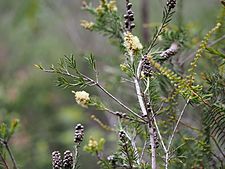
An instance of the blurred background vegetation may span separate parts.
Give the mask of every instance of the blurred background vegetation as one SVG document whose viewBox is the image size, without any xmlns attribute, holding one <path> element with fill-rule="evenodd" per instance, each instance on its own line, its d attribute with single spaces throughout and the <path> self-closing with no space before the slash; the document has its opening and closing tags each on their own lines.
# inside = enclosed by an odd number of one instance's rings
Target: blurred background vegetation
<svg viewBox="0 0 225 169">
<path fill-rule="evenodd" d="M 84 124 L 86 131 L 86 139 L 90 136 L 98 138 L 104 137 L 107 139 L 106 150 L 110 150 L 115 139 L 114 133 L 106 132 L 98 126 L 95 122 L 91 120 L 90 116 L 94 114 L 105 121 L 112 124 L 113 122 L 101 112 L 96 112 L 93 110 L 80 108 L 75 103 L 71 89 L 62 90 L 54 85 L 54 78 L 37 70 L 33 65 L 39 63 L 46 65 L 54 63 L 61 57 L 72 53 L 82 58 L 82 54 L 93 52 L 99 61 L 99 66 L 102 71 L 106 72 L 108 76 L 102 76 L 102 81 L 106 81 L 107 88 L 112 90 L 116 87 L 111 82 L 118 82 L 117 76 L 112 76 L 117 73 L 114 67 L 118 68 L 120 61 L 119 52 L 115 47 L 111 46 L 109 41 L 105 38 L 95 33 L 91 33 L 85 30 L 80 27 L 80 20 L 85 19 L 89 17 L 81 9 L 82 4 L 81 0 L 22 0 L 18 1 L 8 0 L 1 0 L 0 3 L 0 122 L 15 118 L 20 118 L 20 126 L 10 143 L 14 152 L 20 168 L 41 169 L 51 169 L 51 152 L 56 149 L 70 149 L 73 142 L 73 128 L 76 123 L 80 123 Z M 220 5 L 219 0 L 194 0 L 184 1 L 182 7 L 175 17 L 173 23 L 176 24 L 182 21 L 190 30 L 193 36 L 197 35 L 200 38 L 214 25 L 218 14 Z M 152 31 L 154 23 L 160 22 L 161 18 L 162 4 L 166 2 L 162 0 L 149 0 L 149 19 L 151 23 L 146 26 Z M 137 27 L 135 34 L 140 35 L 143 25 L 141 22 L 142 0 L 134 1 Z M 94 157 L 90 157 L 87 153 L 81 152 L 81 168 L 98 168 Z M 118 0 L 119 11 L 123 16 L 124 4 L 124 0 Z M 122 97 L 125 101 L 126 97 L 122 96 L 121 91 L 117 89 L 117 96 Z M 192 39 L 194 46 L 200 39 Z M 79 65 L 86 71 L 82 60 Z M 93 4 L 98 4 L 97 0 L 92 0 Z M 92 93 L 99 93 L 93 89 Z"/>
</svg>

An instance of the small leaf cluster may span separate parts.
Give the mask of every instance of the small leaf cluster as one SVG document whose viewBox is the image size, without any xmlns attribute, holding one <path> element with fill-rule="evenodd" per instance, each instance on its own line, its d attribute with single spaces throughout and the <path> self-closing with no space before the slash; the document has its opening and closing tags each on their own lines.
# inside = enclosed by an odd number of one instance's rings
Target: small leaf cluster
<svg viewBox="0 0 225 169">
<path fill-rule="evenodd" d="M 122 44 L 123 37 L 123 33 L 122 35 L 123 29 L 122 20 L 120 16 L 118 15 L 117 10 L 116 1 L 114 0 L 107 1 L 103 0 L 104 1 L 100 1 L 100 4 L 97 8 L 93 7 L 91 3 L 89 4 L 85 3 L 85 4 L 83 7 L 83 9 L 93 16 L 94 16 L 95 20 L 95 21 L 91 29 L 93 31 L 99 32 L 99 33 L 104 35 L 115 40 L 119 40 L 118 46 Z"/>
</svg>

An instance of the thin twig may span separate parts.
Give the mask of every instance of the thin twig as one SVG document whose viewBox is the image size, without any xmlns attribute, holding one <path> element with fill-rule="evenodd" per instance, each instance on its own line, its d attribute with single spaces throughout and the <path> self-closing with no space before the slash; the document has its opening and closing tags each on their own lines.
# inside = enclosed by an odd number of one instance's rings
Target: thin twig
<svg viewBox="0 0 225 169">
<path fill-rule="evenodd" d="M 102 86 L 98 83 L 95 85 L 98 87 L 105 93 L 120 105 L 130 112 L 135 116 L 141 119 L 142 121 L 143 119 L 143 118 L 128 107 L 115 97 L 110 93 Z"/>
<path fill-rule="evenodd" d="M 12 153 L 12 152 L 9 146 L 8 147 L 8 143 L 6 143 L 5 146 L 8 153 L 12 161 L 14 168 L 15 169 L 19 169 L 17 165 L 16 161 L 13 154 Z"/>
<path fill-rule="evenodd" d="M 157 133 L 159 137 L 159 139 L 162 145 L 163 149 L 166 154 L 167 150 L 167 149 L 164 142 L 160 131 L 156 120 L 155 113 L 154 114 L 152 107 L 151 109 L 151 113 L 154 123 Z"/>
<path fill-rule="evenodd" d="M 140 158 L 141 163 L 142 162 L 146 148 L 147 142 L 147 140 L 145 140 L 142 150 Z"/>
<path fill-rule="evenodd" d="M 139 83 L 141 71 L 142 61 L 143 55 L 139 62 L 137 69 L 136 76 L 133 77 L 133 80 L 135 84 L 136 94 L 138 98 L 138 100 L 142 113 L 143 117 L 148 117 L 148 128 L 150 137 L 151 153 L 151 165 L 152 169 L 156 169 L 157 165 L 156 164 L 156 146 L 154 138 L 154 133 L 152 121 L 150 117 L 149 118 L 148 113 L 145 105 L 144 96 L 141 91 L 141 88 Z M 130 55 L 130 59 L 132 66 L 134 60 L 133 55 Z"/>
<path fill-rule="evenodd" d="M 101 89 L 101 90 L 115 101 L 120 105 L 131 113 L 138 118 L 142 120 L 143 120 L 143 118 L 128 107 L 114 96 L 109 92 L 101 85 L 92 79 L 85 75 L 79 72 L 80 75 L 86 80 L 92 82 L 92 84 L 96 86 Z M 67 71 L 68 72 L 58 72 L 54 70 L 49 70 L 43 69 L 44 72 L 51 73 L 57 73 L 67 76 L 74 78 L 76 78 L 78 77 L 72 74 Z"/>
<path fill-rule="evenodd" d="M 180 122 L 182 118 L 186 108 L 189 102 L 189 99 L 188 99 L 181 112 L 178 119 L 173 131 L 167 147 L 167 151 L 165 157 L 165 162 L 166 160 L 165 164 L 165 168 L 168 169 L 169 160 L 170 156 L 169 158 L 170 152 L 170 148 L 172 144 L 173 139 L 174 137 L 179 124 L 180 124 Z"/>
<path fill-rule="evenodd" d="M 141 91 L 141 89 L 138 81 L 136 77 L 133 78 L 135 85 L 137 95 L 141 110 L 142 110 L 143 117 L 146 117 L 147 115 L 147 113 L 145 105 Z"/>
<path fill-rule="evenodd" d="M 149 123 L 148 129 L 149 127 L 150 137 L 151 152 L 152 156 L 151 154 L 151 165 L 152 169 L 156 169 L 157 168 L 156 159 L 156 146 L 154 136 L 153 124 L 152 121 Z"/>
<path fill-rule="evenodd" d="M 184 143 L 182 144 L 177 147 L 172 151 L 170 153 L 170 158 L 174 152 L 186 144 L 187 143 Z"/>
<path fill-rule="evenodd" d="M 139 123 L 146 124 L 147 122 L 146 121 L 142 121 L 128 116 L 126 114 L 124 117 L 124 113 L 116 111 L 111 110 L 107 108 L 104 108 L 104 112 L 105 111 L 111 114 L 120 118 L 125 119 L 132 121 L 135 121 Z"/>
<path fill-rule="evenodd" d="M 71 169 L 77 169 L 78 167 L 78 151 L 79 145 L 77 144 L 75 145 L 74 146 L 74 150 L 72 151 L 74 151 L 73 155 L 74 154 L 73 158 L 75 159 L 72 161 L 74 161 L 73 164 L 73 168 Z"/>
<path fill-rule="evenodd" d="M 19 169 L 17 166 L 16 160 L 15 159 L 13 155 L 9 146 L 8 147 L 8 142 L 1 138 L 0 139 L 0 143 L 5 146 L 6 149 L 9 155 L 14 167 L 14 169 Z"/>
<path fill-rule="evenodd" d="M 176 125 L 175 126 L 172 134 L 168 144 L 167 150 L 169 150 L 172 143 L 173 139 L 175 135 L 175 133 L 177 129 L 179 124 L 180 124 L 181 118 L 182 118 L 186 108 L 189 102 L 189 101 L 188 99 L 182 110 L 177 121 Z"/>
<path fill-rule="evenodd" d="M 212 135 L 211 137 L 216 145 L 216 146 L 224 158 L 225 160 L 225 155 L 223 151 L 220 147 L 216 140 Z"/>
<path fill-rule="evenodd" d="M 156 121 L 156 119 L 154 116 L 153 121 L 154 119 L 154 124 L 156 128 L 157 133 L 159 137 L 159 139 L 162 145 L 164 151 L 166 152 L 167 150 L 164 142 L 160 131 Z"/>
<path fill-rule="evenodd" d="M 180 120 L 180 124 L 186 127 L 191 129 L 192 130 L 197 132 L 198 133 L 202 133 L 202 131 L 200 129 L 193 127 L 192 126 L 181 121 Z"/>
<path fill-rule="evenodd" d="M 6 168 L 6 169 L 10 169 L 9 168 L 7 164 L 6 161 L 3 157 L 1 153 L 0 155 L 1 159 L 2 159 L 3 163 Z"/>
<path fill-rule="evenodd" d="M 183 57 L 180 63 L 178 64 L 181 66 L 183 66 L 184 63 L 187 63 L 187 61 L 192 59 L 195 55 L 198 49 L 198 48 L 193 51 L 195 52 L 193 52 L 186 57 L 185 56 L 185 60 Z M 210 44 L 209 42 L 209 46 L 208 44 L 207 47 L 211 47 L 223 40 L 225 39 L 225 35 L 223 35 L 223 36 L 219 38 L 214 41 L 213 40 Z"/>
<path fill-rule="evenodd" d="M 209 43 L 208 47 L 212 47 L 213 46 L 219 42 L 225 39 L 225 33 L 223 36 L 210 43 Z"/>
<path fill-rule="evenodd" d="M 121 82 L 127 82 L 133 84 L 134 84 L 134 82 L 130 80 L 123 77 L 121 78 Z"/>
</svg>

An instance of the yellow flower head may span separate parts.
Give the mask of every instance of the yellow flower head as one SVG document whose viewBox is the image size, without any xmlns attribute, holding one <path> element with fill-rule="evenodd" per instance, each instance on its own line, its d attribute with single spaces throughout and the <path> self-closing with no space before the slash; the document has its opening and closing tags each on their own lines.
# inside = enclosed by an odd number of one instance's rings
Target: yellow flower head
<svg viewBox="0 0 225 169">
<path fill-rule="evenodd" d="M 109 11 L 117 11 L 116 0 L 112 0 L 107 4 Z"/>
<path fill-rule="evenodd" d="M 103 6 L 104 5 L 106 5 L 107 1 L 108 0 L 100 0 L 100 4 Z"/>
<path fill-rule="evenodd" d="M 143 49 L 143 47 L 139 40 L 137 36 L 132 35 L 131 32 L 125 32 L 124 35 L 124 45 L 128 52 L 128 53 L 132 54 L 137 51 Z"/>
<path fill-rule="evenodd" d="M 88 144 L 88 148 L 89 147 L 92 149 L 97 149 L 98 145 L 98 142 L 92 138 L 91 137 Z"/>
<path fill-rule="evenodd" d="M 75 99 L 77 103 L 83 107 L 87 107 L 88 104 L 90 100 L 89 93 L 88 93 L 84 91 L 76 91 L 78 92 L 73 91 L 71 92 L 75 94 Z"/>
<path fill-rule="evenodd" d="M 92 30 L 94 25 L 94 23 L 92 22 L 90 22 L 86 20 L 81 20 L 81 24 L 80 25 L 84 28 L 88 30 Z"/>
<path fill-rule="evenodd" d="M 102 5 L 99 5 L 96 9 L 97 14 L 101 16 L 102 14 L 103 16 L 104 11 L 104 7 L 103 9 Z"/>
</svg>

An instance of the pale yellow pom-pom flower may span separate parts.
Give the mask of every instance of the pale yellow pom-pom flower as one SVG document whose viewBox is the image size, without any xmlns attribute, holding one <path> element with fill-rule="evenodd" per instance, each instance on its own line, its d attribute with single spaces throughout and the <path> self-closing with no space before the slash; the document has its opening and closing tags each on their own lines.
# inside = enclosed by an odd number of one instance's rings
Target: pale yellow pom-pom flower
<svg viewBox="0 0 225 169">
<path fill-rule="evenodd" d="M 116 1 L 115 0 L 111 0 L 107 5 L 109 10 L 112 11 L 117 11 Z"/>
<path fill-rule="evenodd" d="M 87 107 L 88 104 L 90 100 L 89 93 L 88 93 L 84 91 L 76 91 L 78 92 L 73 91 L 71 92 L 75 94 L 75 99 L 77 103 L 83 107 Z"/>
<path fill-rule="evenodd" d="M 94 23 L 92 22 L 90 22 L 86 20 L 81 20 L 81 21 L 80 25 L 84 28 L 88 30 L 92 30 L 94 25 Z"/>
</svg>

